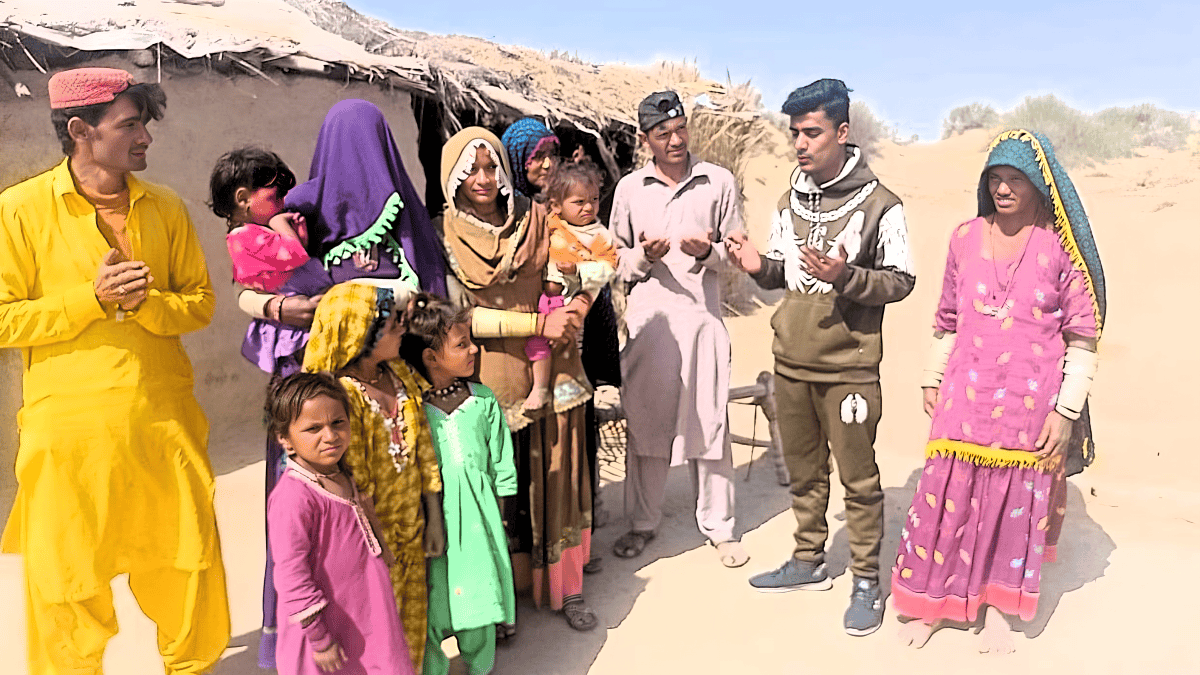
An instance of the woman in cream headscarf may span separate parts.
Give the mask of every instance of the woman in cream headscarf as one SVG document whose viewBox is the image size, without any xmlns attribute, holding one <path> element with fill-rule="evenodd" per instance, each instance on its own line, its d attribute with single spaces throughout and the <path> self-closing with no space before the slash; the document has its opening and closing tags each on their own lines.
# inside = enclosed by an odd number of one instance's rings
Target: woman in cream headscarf
<svg viewBox="0 0 1200 675">
<path fill-rule="evenodd" d="M 429 385 L 398 356 L 404 329 L 402 314 L 407 298 L 395 298 L 393 289 L 356 282 L 345 282 L 334 286 L 319 300 L 304 357 L 304 371 L 336 373 L 350 400 L 351 443 L 343 459 L 362 495 L 373 502 L 381 537 L 396 559 L 390 570 L 393 588 L 414 666 L 420 673 L 426 641 L 427 615 L 426 557 L 440 556 L 444 545 L 439 467 L 422 406 L 421 390 Z"/>
<path fill-rule="evenodd" d="M 513 433 L 516 458 L 522 482 L 515 530 L 523 551 L 532 551 L 534 604 L 562 610 L 570 626 L 587 631 L 597 624 L 596 616 L 582 601 L 582 568 L 589 558 L 592 520 L 590 478 L 585 454 L 586 442 L 584 406 L 593 393 L 585 377 L 573 336 L 591 304 L 586 294 L 543 318 L 535 312 L 549 253 L 544 208 L 515 193 L 506 151 L 494 134 L 474 126 L 458 133 L 443 147 L 441 175 L 447 206 L 440 222 L 454 300 L 472 307 L 472 332 L 479 345 L 479 379 L 494 391 Z M 531 388 L 531 366 L 524 353 L 525 337 L 538 333 L 556 340 L 553 370 L 555 374 L 553 414 L 535 419 L 526 416 L 522 405 Z"/>
<path fill-rule="evenodd" d="M 925 410 L 933 418 L 925 466 L 906 520 L 892 578 L 892 603 L 898 614 L 914 619 L 902 629 L 902 641 L 920 648 L 942 621 L 974 622 L 983 612 L 982 651 L 1012 651 L 1011 617 L 1031 621 L 1037 611 L 1042 563 L 1052 561 L 1065 507 L 1064 471 L 1068 463 L 1088 455 L 1092 438 L 1086 398 L 1096 366 L 1096 349 L 1105 314 L 1104 278 L 1089 223 L 1074 188 L 1045 137 L 1020 129 L 1003 132 L 993 143 L 978 186 L 979 217 L 957 226 L 952 234 L 930 357 L 922 382 Z"/>
</svg>

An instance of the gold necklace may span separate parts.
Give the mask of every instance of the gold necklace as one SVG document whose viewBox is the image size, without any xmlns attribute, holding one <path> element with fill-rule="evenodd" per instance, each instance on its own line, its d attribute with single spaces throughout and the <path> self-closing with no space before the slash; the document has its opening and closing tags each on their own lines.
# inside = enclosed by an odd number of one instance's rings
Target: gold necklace
<svg viewBox="0 0 1200 675">
<path fill-rule="evenodd" d="M 1005 319 L 1016 302 L 1009 299 L 1013 283 L 1028 250 L 1029 243 L 1032 238 L 1032 229 L 1027 236 L 1022 248 L 1021 253 L 1008 275 L 1005 283 L 1001 287 L 996 261 L 996 250 L 993 230 L 1000 227 L 993 221 L 989 228 L 989 245 L 991 249 L 991 257 L 993 276 L 995 287 L 988 298 L 997 304 L 983 303 L 981 313 L 1000 319 Z M 1036 212 L 1034 218 L 1027 227 L 1032 228 L 1037 220 Z M 1004 296 L 997 301 L 997 297 L 1000 290 L 1004 290 Z"/>
</svg>

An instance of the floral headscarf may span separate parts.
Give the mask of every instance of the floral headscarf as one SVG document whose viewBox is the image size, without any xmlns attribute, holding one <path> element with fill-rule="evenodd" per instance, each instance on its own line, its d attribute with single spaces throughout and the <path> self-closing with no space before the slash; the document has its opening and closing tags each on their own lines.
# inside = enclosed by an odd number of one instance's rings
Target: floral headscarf
<svg viewBox="0 0 1200 675">
<path fill-rule="evenodd" d="M 304 360 L 304 370 L 309 372 L 324 371 L 336 372 L 373 347 L 387 318 L 393 310 L 393 293 L 391 289 L 353 282 L 345 282 L 334 286 L 325 293 L 316 309 Z"/>
</svg>

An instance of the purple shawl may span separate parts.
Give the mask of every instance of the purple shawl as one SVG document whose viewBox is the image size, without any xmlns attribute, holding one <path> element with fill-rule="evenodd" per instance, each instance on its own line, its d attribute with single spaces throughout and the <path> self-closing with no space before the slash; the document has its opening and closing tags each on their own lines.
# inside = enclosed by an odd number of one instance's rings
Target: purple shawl
<svg viewBox="0 0 1200 675">
<path fill-rule="evenodd" d="M 384 115 L 377 106 L 364 100 L 352 99 L 338 102 L 328 111 L 319 133 L 308 181 L 290 190 L 285 201 L 288 208 L 303 213 L 308 221 L 310 254 L 324 264 L 336 282 L 355 277 L 402 277 L 410 266 L 423 290 L 445 296 L 446 292 L 444 264 L 440 244 L 425 207 L 409 179 Z M 378 246 L 380 266 L 371 272 L 354 269 L 353 252 Z"/>
</svg>

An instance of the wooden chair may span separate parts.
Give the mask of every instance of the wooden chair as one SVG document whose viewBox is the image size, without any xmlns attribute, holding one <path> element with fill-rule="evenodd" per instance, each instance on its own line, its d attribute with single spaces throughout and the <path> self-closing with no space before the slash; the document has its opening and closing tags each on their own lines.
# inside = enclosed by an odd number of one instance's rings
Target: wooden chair
<svg viewBox="0 0 1200 675">
<path fill-rule="evenodd" d="M 781 485 L 790 485 L 790 479 L 783 456 L 774 395 L 774 380 L 772 372 L 763 371 L 757 377 L 754 385 L 730 388 L 729 398 L 730 404 L 756 405 L 754 422 L 757 429 L 757 414 L 761 410 L 768 423 L 768 438 L 760 440 L 755 435 L 749 438 L 731 433 L 731 442 L 752 447 L 751 460 L 747 468 L 747 479 L 754 463 L 753 448 L 767 448 L 765 455 L 773 461 L 777 482 Z M 624 479 L 623 460 L 626 440 L 625 415 L 618 393 L 614 390 L 602 393 L 596 400 L 596 418 L 600 428 L 599 469 L 602 478 L 608 481 Z"/>
</svg>

